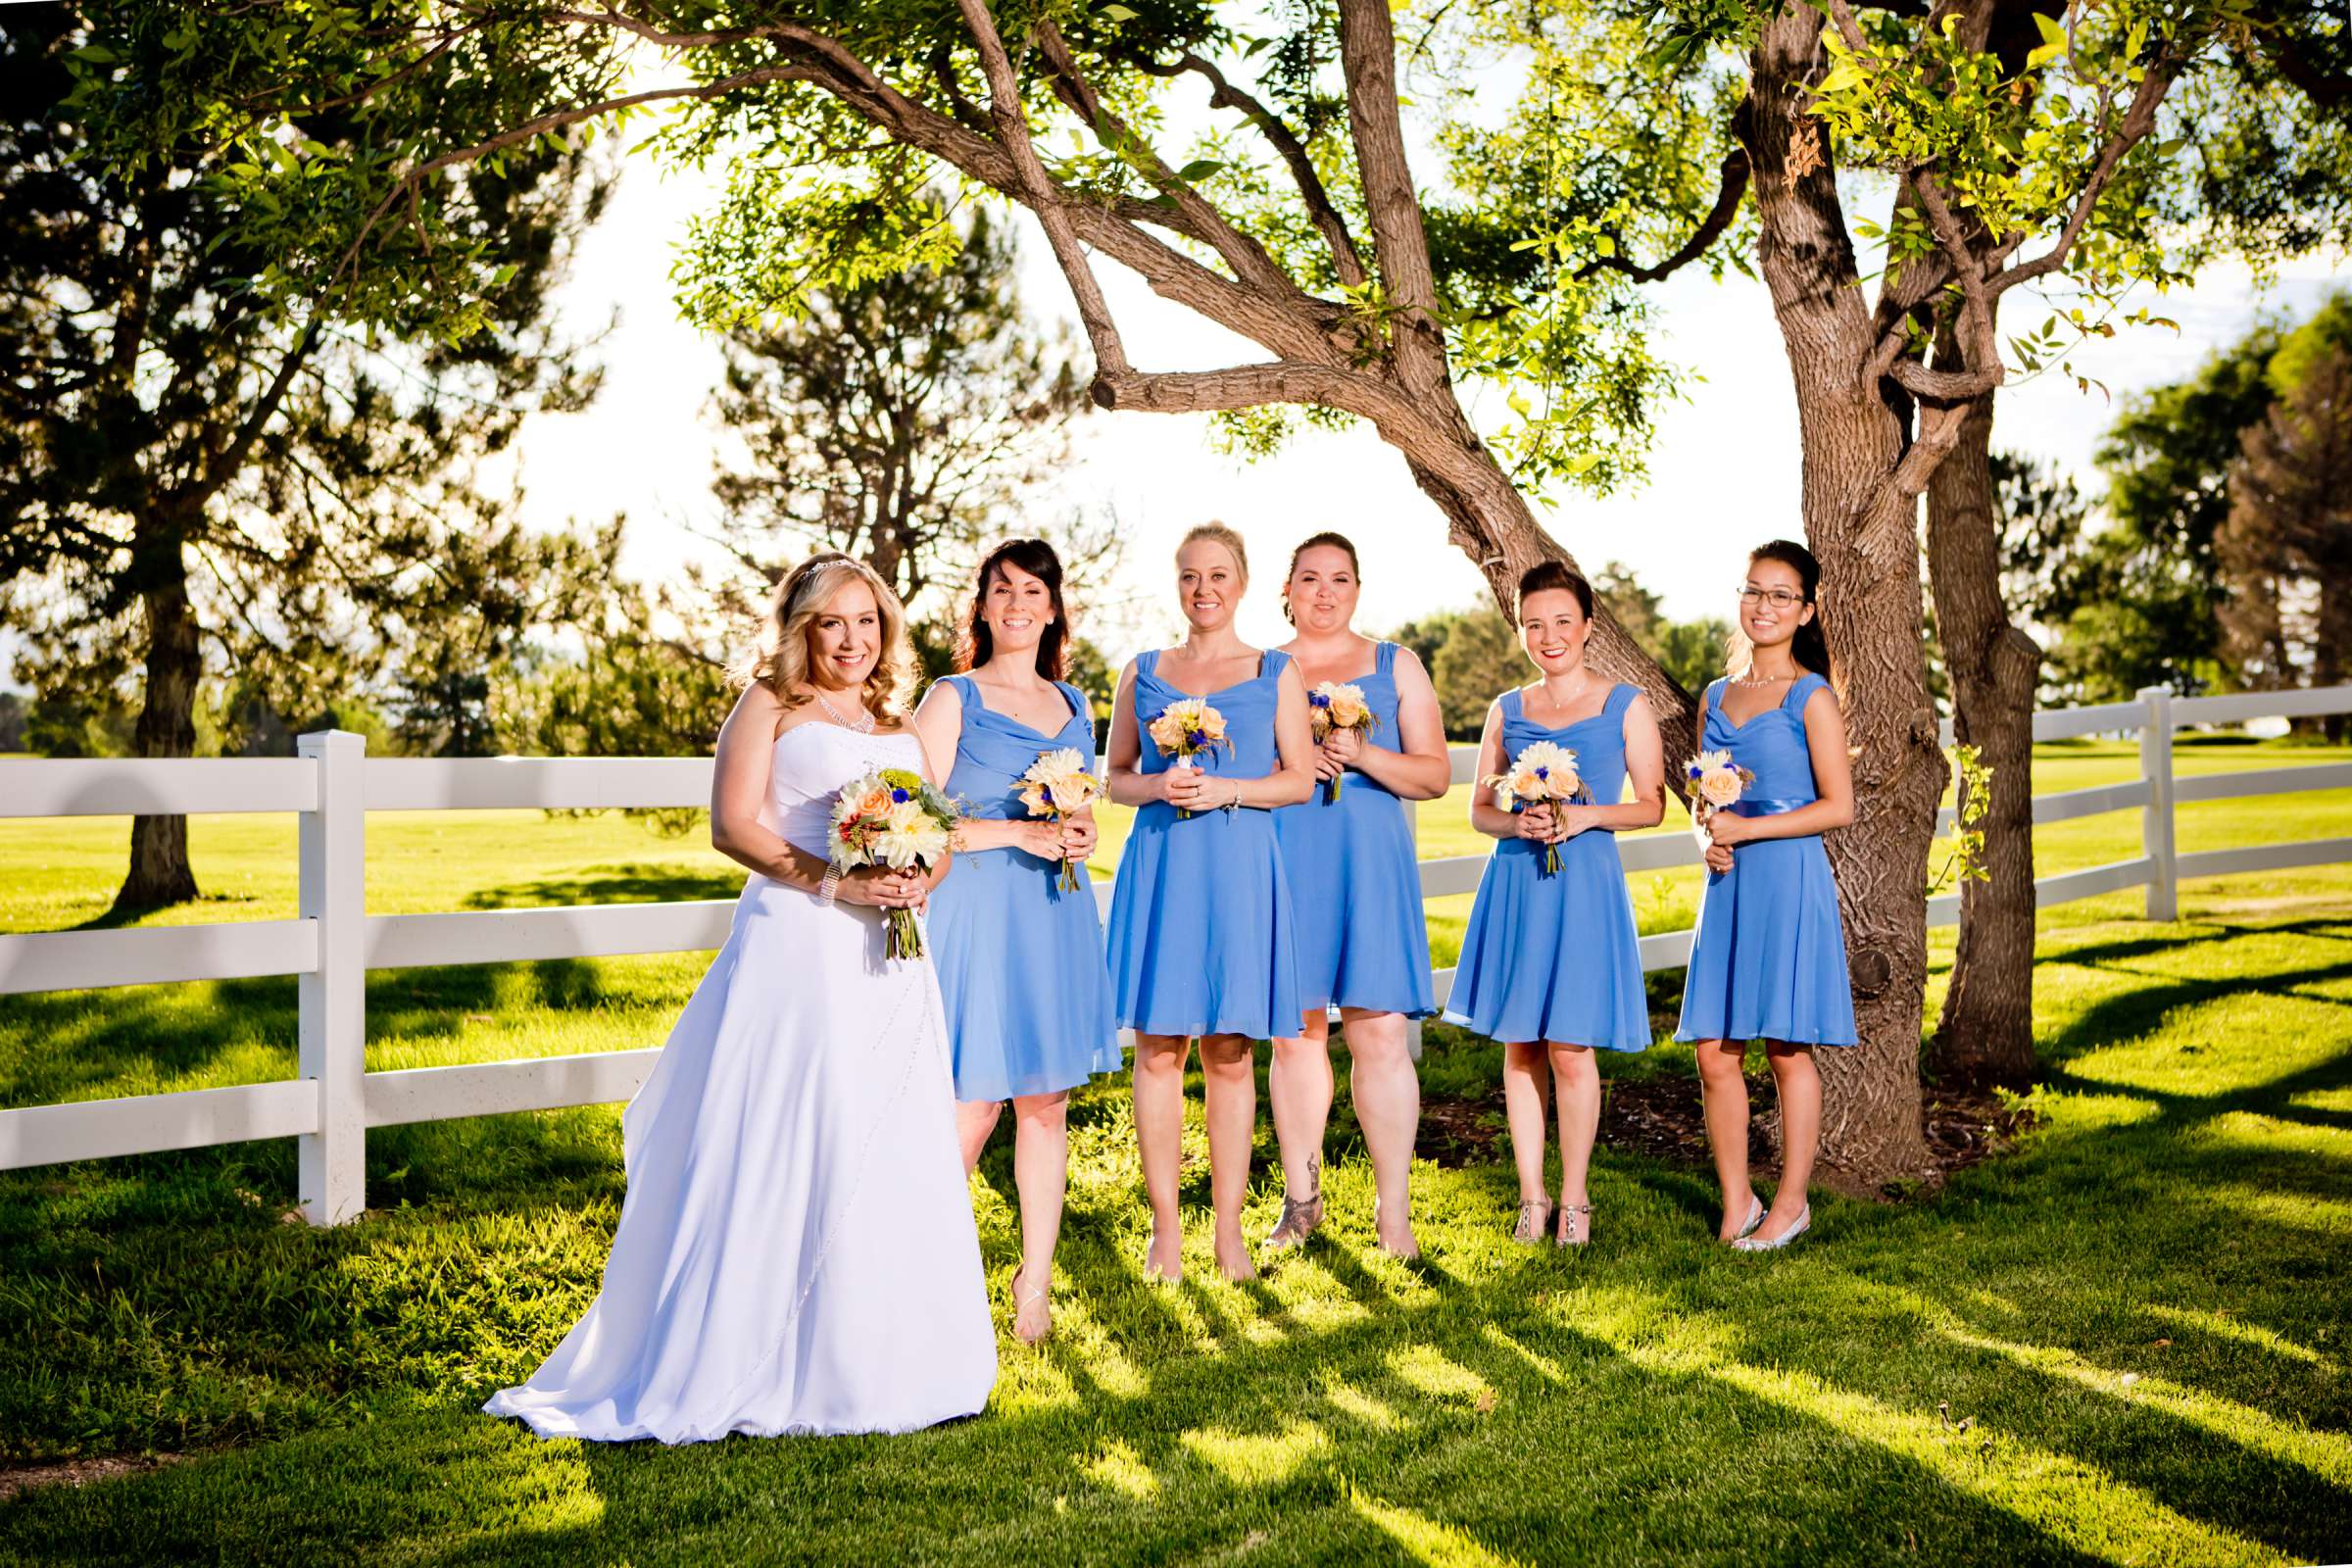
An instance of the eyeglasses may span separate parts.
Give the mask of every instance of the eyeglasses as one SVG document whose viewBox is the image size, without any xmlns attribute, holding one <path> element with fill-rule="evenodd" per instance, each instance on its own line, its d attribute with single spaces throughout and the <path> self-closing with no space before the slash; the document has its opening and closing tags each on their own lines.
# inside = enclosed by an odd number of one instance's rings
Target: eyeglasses
<svg viewBox="0 0 2352 1568">
<path fill-rule="evenodd" d="M 1763 589 L 1750 584 L 1740 589 L 1739 598 L 1743 605 L 1751 607 L 1768 601 L 1775 609 L 1786 611 L 1799 604 L 1806 602 L 1802 594 L 1783 588 Z"/>
</svg>

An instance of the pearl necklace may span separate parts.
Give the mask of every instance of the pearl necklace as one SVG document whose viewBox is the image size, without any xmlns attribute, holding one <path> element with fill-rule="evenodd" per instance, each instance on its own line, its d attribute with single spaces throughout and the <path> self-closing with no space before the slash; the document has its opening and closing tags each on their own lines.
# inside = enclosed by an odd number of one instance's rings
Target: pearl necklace
<svg viewBox="0 0 2352 1568">
<path fill-rule="evenodd" d="M 820 690 L 812 693 L 817 704 L 836 724 L 854 733 L 870 734 L 875 730 L 876 722 L 872 714 L 861 712 L 857 720 L 848 719 L 831 704 Z"/>
</svg>

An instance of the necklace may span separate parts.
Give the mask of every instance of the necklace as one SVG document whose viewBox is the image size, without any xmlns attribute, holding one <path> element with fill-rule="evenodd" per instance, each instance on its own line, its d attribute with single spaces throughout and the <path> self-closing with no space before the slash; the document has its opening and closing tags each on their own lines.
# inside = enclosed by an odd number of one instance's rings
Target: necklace
<svg viewBox="0 0 2352 1568">
<path fill-rule="evenodd" d="M 1766 676 L 1756 676 L 1751 673 L 1735 678 L 1731 684 L 1743 687 L 1777 684 L 1788 680 L 1788 676 L 1782 675 Z"/>
<path fill-rule="evenodd" d="M 829 701 L 820 690 L 812 693 L 817 704 L 836 724 L 855 733 L 869 734 L 875 730 L 875 720 L 871 714 L 861 712 L 855 721 L 844 716 Z"/>
</svg>

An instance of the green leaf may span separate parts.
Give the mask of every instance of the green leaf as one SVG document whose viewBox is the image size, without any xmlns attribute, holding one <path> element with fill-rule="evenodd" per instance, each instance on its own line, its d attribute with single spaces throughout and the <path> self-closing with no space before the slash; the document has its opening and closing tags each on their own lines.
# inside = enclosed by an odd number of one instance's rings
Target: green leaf
<svg viewBox="0 0 2352 1568">
<path fill-rule="evenodd" d="M 1203 159 L 1190 162 L 1177 172 L 1177 177 L 1188 183 L 1195 183 L 1214 173 L 1226 166 L 1222 161 Z"/>
<path fill-rule="evenodd" d="M 1139 13 L 1122 4 L 1112 3 L 1102 7 L 1098 14 L 1115 22 L 1126 22 L 1136 20 Z"/>
</svg>

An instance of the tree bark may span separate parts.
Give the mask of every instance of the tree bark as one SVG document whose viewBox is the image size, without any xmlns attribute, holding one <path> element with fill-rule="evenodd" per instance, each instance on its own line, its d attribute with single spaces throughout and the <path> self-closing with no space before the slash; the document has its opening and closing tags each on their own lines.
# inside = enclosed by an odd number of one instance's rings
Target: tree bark
<svg viewBox="0 0 2352 1568">
<path fill-rule="evenodd" d="M 177 531 L 152 518 L 143 518 L 133 548 L 147 639 L 143 703 L 134 733 L 134 755 L 141 758 L 184 759 L 192 756 L 195 734 L 193 711 L 201 664 L 199 626 L 189 597 L 187 570 Z M 116 911 L 130 912 L 195 900 L 199 891 L 189 862 L 185 815 L 138 815 L 132 821 L 127 873 L 114 904 Z"/>
<path fill-rule="evenodd" d="M 1909 436 L 1899 406 L 1863 374 L 1877 344 L 1840 210 L 1825 131 L 1804 110 L 1823 64 L 1818 13 L 1793 6 L 1766 24 L 1753 54 L 1752 86 L 1737 124 L 1753 169 L 1760 220 L 1758 254 L 1792 370 L 1803 446 L 1802 514 L 1808 540 L 1823 567 L 1818 610 L 1835 661 L 1854 760 L 1856 820 L 1825 840 L 1838 888 L 1860 1046 L 1817 1053 L 1825 1087 L 1821 1158 L 1862 1186 L 1923 1174 L 1930 1162 L 1922 1128 L 1919 1066 L 1924 1008 L 1927 860 L 1946 770 L 1927 691 L 1915 496 L 1897 482 Z"/>
<path fill-rule="evenodd" d="M 1973 405 L 1954 450 L 1937 468 L 1927 491 L 1929 563 L 1937 625 L 1953 696 L 1955 740 L 1978 748 L 1982 764 L 1990 769 L 1987 814 L 1983 820 L 1984 880 L 1964 881 L 1955 966 L 1932 1053 L 1938 1074 L 1971 1085 L 2030 1089 L 2035 1070 L 2032 1010 L 2035 924 L 2032 808 L 2032 721 L 2041 655 L 2034 639 L 2010 623 L 2000 590 L 1999 527 L 1989 463 L 1993 409 L 1990 395 Z M 1937 346 L 1939 360 L 1952 350 L 1948 341 Z"/>
</svg>

